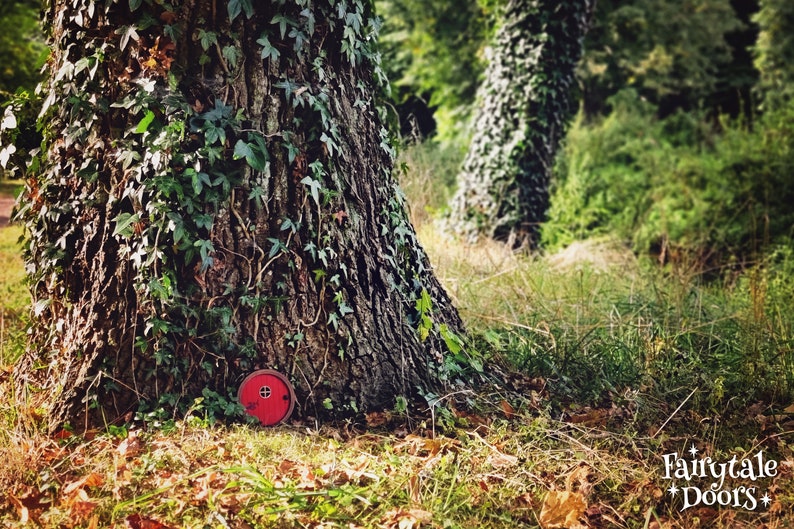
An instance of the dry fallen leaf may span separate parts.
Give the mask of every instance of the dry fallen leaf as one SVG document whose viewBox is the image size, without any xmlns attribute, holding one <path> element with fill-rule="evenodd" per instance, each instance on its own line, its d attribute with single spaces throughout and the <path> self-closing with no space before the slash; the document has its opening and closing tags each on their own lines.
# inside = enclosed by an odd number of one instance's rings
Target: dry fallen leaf
<svg viewBox="0 0 794 529">
<path fill-rule="evenodd" d="M 578 520 L 584 513 L 587 507 L 584 499 L 582 495 L 576 492 L 564 491 L 549 491 L 542 506 L 539 520 L 541 525 L 545 529 L 572 529 L 576 527 L 580 527 Z"/>
<path fill-rule="evenodd" d="M 386 513 L 385 526 L 389 528 L 404 529 L 412 529 L 421 527 L 423 523 L 428 522 L 432 519 L 432 513 L 418 509 L 396 509 Z"/>
<path fill-rule="evenodd" d="M 129 529 L 171 529 L 171 527 L 151 518 L 143 517 L 137 514 L 133 514 L 126 517 L 125 524 Z"/>
<path fill-rule="evenodd" d="M 104 484 L 104 480 L 102 476 L 96 473 L 92 473 L 76 481 L 67 484 L 62 490 L 62 495 L 68 495 L 83 487 L 100 487 Z"/>
<path fill-rule="evenodd" d="M 508 401 L 503 399 L 500 403 L 500 406 L 505 415 L 508 420 L 512 419 L 515 415 L 515 410 L 511 404 Z"/>
</svg>

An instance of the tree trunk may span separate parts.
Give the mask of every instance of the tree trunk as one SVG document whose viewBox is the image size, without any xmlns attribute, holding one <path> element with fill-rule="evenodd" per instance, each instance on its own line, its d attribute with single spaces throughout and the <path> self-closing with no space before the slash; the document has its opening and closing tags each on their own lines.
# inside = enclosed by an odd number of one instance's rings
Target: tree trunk
<svg viewBox="0 0 794 529">
<path fill-rule="evenodd" d="M 480 107 L 475 119 L 474 135 L 458 179 L 458 189 L 451 206 L 451 223 L 454 230 L 470 239 L 483 235 L 500 240 L 509 240 L 514 246 L 538 244 L 539 225 L 544 221 L 549 199 L 549 181 L 556 151 L 569 117 L 575 79 L 574 70 L 581 54 L 583 40 L 595 0 L 552 1 L 548 0 L 510 0 L 506 8 L 503 24 L 497 33 L 485 79 L 479 91 Z"/>
<path fill-rule="evenodd" d="M 68 420 L 77 426 L 115 420 L 137 410 L 155 417 L 182 413 L 197 406 L 210 415 L 240 415 L 235 399 L 239 382 L 252 370 L 269 367 L 287 375 L 297 390 L 296 414 L 301 417 L 345 416 L 394 406 L 396 398 L 440 392 L 458 372 L 460 319 L 434 275 L 410 225 L 392 175 L 393 153 L 376 104 L 378 59 L 372 48 L 376 25 L 369 0 L 319 0 L 315 1 L 187 0 L 174 4 L 131 0 L 116 3 L 52 0 L 48 14 L 53 51 L 42 119 L 46 126 L 40 175 L 30 178 L 24 215 L 30 233 L 27 257 L 36 306 L 33 346 L 17 370 L 18 385 L 36 388 L 48 407 L 51 428 Z"/>
</svg>

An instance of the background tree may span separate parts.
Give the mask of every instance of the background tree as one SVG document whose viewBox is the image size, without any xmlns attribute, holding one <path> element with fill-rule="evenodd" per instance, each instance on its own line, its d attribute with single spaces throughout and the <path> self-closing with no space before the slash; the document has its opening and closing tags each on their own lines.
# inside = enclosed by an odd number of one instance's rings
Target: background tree
<svg viewBox="0 0 794 529">
<path fill-rule="evenodd" d="M 397 104 L 404 136 L 419 132 L 423 137 L 436 133 L 444 141 L 457 140 L 460 125 L 468 120 L 484 66 L 483 49 L 491 36 L 495 0 L 443 0 L 431 2 L 416 0 L 382 0 L 377 2 L 379 14 L 384 17 L 384 27 L 380 41 L 384 56 L 384 67 L 391 81 L 392 97 Z"/>
<path fill-rule="evenodd" d="M 40 3 L 34 0 L 1 0 L 0 5 L 0 74 L 0 120 L 6 116 L 6 108 L 11 107 L 7 112 L 14 114 L 14 127 L 7 127 L 10 121 L 3 121 L 0 127 L 0 143 L 5 144 L 0 150 L 0 177 L 11 176 L 17 171 L 12 168 L 22 164 L 28 151 L 37 147 L 42 139 L 35 126 L 36 112 L 32 105 L 34 88 L 41 78 L 40 69 L 46 57 L 46 49 L 38 22 Z"/>
<path fill-rule="evenodd" d="M 46 148 L 38 161 L 42 169 L 29 180 L 23 215 L 28 228 L 27 264 L 33 287 L 36 317 L 31 350 L 17 368 L 17 383 L 47 403 L 51 423 L 108 420 L 139 410 L 168 415 L 201 405 L 208 414 L 240 414 L 234 398 L 240 378 L 253 369 L 267 367 L 286 373 L 296 386 L 298 416 L 347 415 L 395 405 L 396 398 L 433 394 L 458 377 L 464 358 L 459 337 L 461 323 L 419 246 L 391 176 L 393 150 L 377 109 L 375 78 L 383 78 L 373 46 L 378 23 L 365 0 L 253 2 L 249 0 L 97 3 L 89 0 L 52 0 L 46 8 L 52 51 L 42 115 Z"/>
<path fill-rule="evenodd" d="M 40 78 L 39 71 L 42 60 L 42 55 L 46 49 L 38 30 L 38 18 L 40 3 L 34 0 L 1 0 L 0 6 L 1 13 L 0 24 L 0 103 L 5 101 L 20 88 L 32 91 Z"/>
<path fill-rule="evenodd" d="M 759 25 L 758 39 L 754 48 L 755 56 L 755 65 L 760 73 L 760 82 L 758 86 L 766 105 L 770 111 L 778 110 L 791 98 L 794 91 L 794 70 L 791 66 L 794 59 L 794 3 L 783 0 L 760 0 L 760 7 L 753 20 Z"/>
<path fill-rule="evenodd" d="M 609 113 L 609 98 L 621 90 L 632 87 L 647 101 L 657 106 L 661 115 L 669 115 L 679 108 L 689 111 L 714 106 L 716 96 L 720 101 L 740 91 L 748 92 L 755 80 L 751 71 L 751 61 L 746 49 L 753 39 L 742 38 L 746 27 L 742 25 L 728 0 L 635 0 L 617 2 L 606 0 L 598 2 L 592 25 L 585 42 L 585 52 L 577 74 L 582 81 L 584 106 L 587 117 Z M 735 48 L 728 42 L 737 39 Z"/>
<path fill-rule="evenodd" d="M 510 239 L 519 244 L 537 242 L 538 230 L 548 206 L 548 185 L 558 144 L 564 134 L 575 89 L 574 69 L 581 55 L 582 44 L 593 7 L 593 1 L 584 0 L 553 2 L 530 0 L 512 0 L 505 8 L 503 23 L 496 35 L 491 58 L 479 94 L 480 102 L 474 125 L 475 133 L 458 179 L 458 189 L 451 205 L 452 225 L 456 231 L 471 237 L 481 234 L 501 240 Z"/>
</svg>

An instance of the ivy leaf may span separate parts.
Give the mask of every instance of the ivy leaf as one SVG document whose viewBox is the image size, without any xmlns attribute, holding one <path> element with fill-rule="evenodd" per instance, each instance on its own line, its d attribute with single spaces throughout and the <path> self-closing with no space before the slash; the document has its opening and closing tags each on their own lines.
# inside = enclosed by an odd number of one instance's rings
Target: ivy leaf
<svg viewBox="0 0 794 529">
<path fill-rule="evenodd" d="M 269 40 L 267 34 L 263 33 L 262 35 L 256 42 L 262 46 L 261 57 L 264 59 L 269 58 L 272 60 L 276 60 L 280 55 L 279 50 L 272 45 Z"/>
<path fill-rule="evenodd" d="M 2 122 L 0 125 L 0 130 L 13 129 L 17 128 L 17 121 L 15 116 L 11 107 L 9 105 L 5 110 Z"/>
<path fill-rule="evenodd" d="M 315 28 L 315 18 L 313 12 L 308 8 L 304 8 L 300 13 L 300 15 L 307 19 L 306 22 L 306 26 L 309 36 L 313 35 Z"/>
<path fill-rule="evenodd" d="M 203 172 L 192 171 L 191 177 L 192 181 L 192 186 L 195 194 L 200 195 L 203 189 L 204 185 L 211 186 L 209 175 L 207 173 Z"/>
<path fill-rule="evenodd" d="M 199 39 L 202 47 L 204 51 L 207 51 L 213 44 L 217 43 L 217 36 L 216 32 L 206 31 L 203 29 L 199 29 Z"/>
<path fill-rule="evenodd" d="M 253 156 L 253 152 L 250 145 L 241 139 L 236 142 L 233 153 L 233 159 L 238 160 L 243 158 L 247 158 Z"/>
<path fill-rule="evenodd" d="M 310 177 L 311 176 L 305 176 L 300 182 L 310 188 L 310 193 L 313 199 L 318 206 L 320 205 L 319 198 L 319 192 L 322 187 L 321 182 Z"/>
<path fill-rule="evenodd" d="M 199 248 L 199 253 L 201 257 L 202 263 L 202 271 L 206 269 L 213 264 L 213 260 L 211 254 L 215 252 L 214 246 L 210 240 L 201 239 L 194 242 L 193 246 Z"/>
<path fill-rule="evenodd" d="M 464 345 L 461 339 L 457 334 L 450 330 L 446 323 L 439 326 L 439 331 L 446 345 L 450 352 L 454 355 L 458 354 L 463 348 Z"/>
<path fill-rule="evenodd" d="M 262 172 L 266 170 L 268 159 L 268 153 L 263 143 L 257 142 L 254 144 L 247 143 L 240 138 L 235 145 L 233 156 L 235 160 L 245 158 L 246 161 L 254 170 Z"/>
<path fill-rule="evenodd" d="M 121 52 L 125 49 L 128 43 L 130 38 L 131 38 L 137 42 L 140 38 L 136 30 L 136 26 L 122 26 L 113 33 L 121 35 L 119 44 Z"/>
<path fill-rule="evenodd" d="M 6 168 L 11 156 L 16 152 L 16 148 L 14 144 L 9 144 L 0 151 L 0 167 Z"/>
<path fill-rule="evenodd" d="M 112 220 L 117 223 L 112 236 L 120 235 L 124 237 L 131 237 L 133 234 L 133 230 L 132 225 L 140 221 L 140 217 L 138 214 L 122 213 Z"/>
<path fill-rule="evenodd" d="M 155 115 L 153 111 L 147 109 L 146 115 L 141 120 L 138 124 L 134 131 L 137 134 L 142 134 L 147 131 L 149 125 L 154 121 Z"/>
<path fill-rule="evenodd" d="M 240 15 L 241 12 L 244 12 L 247 19 L 250 19 L 253 15 L 253 5 L 251 0 L 229 0 L 227 7 L 229 17 L 230 21 L 234 21 L 235 18 Z"/>
<path fill-rule="evenodd" d="M 142 0 L 129 0 L 129 7 L 131 12 L 133 12 L 138 9 L 141 5 L 142 4 Z"/>
<path fill-rule="evenodd" d="M 288 79 L 283 80 L 285 81 L 273 84 L 274 87 L 283 89 L 285 92 L 287 102 L 290 101 L 292 95 L 295 91 L 298 86 L 297 84 L 292 82 Z"/>
<path fill-rule="evenodd" d="M 222 54 L 233 70 L 236 68 L 242 53 L 238 47 L 230 45 L 222 48 Z"/>
<path fill-rule="evenodd" d="M 294 26 L 298 25 L 294 21 L 283 15 L 277 13 L 271 20 L 271 24 L 278 24 L 280 32 L 281 38 L 283 40 L 286 34 L 287 25 Z"/>
</svg>

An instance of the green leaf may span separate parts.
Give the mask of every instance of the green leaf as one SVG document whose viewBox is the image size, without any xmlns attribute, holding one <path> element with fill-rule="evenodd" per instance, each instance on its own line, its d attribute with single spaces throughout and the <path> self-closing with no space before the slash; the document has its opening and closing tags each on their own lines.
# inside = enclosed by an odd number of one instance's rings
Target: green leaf
<svg viewBox="0 0 794 529">
<path fill-rule="evenodd" d="M 139 122 L 134 132 L 138 134 L 142 134 L 142 133 L 146 132 L 149 126 L 153 121 L 155 117 L 154 111 L 147 110 L 146 114 L 143 119 Z"/>
<path fill-rule="evenodd" d="M 132 225 L 140 221 L 140 217 L 138 214 L 122 213 L 112 220 L 117 223 L 112 236 L 120 235 L 124 237 L 131 237 L 133 234 L 133 230 Z"/>
<path fill-rule="evenodd" d="M 306 175 L 300 182 L 310 188 L 310 192 L 313 199 L 317 205 L 320 205 L 319 198 L 319 192 L 322 187 L 322 183 Z"/>
<path fill-rule="evenodd" d="M 204 29 L 199 29 L 198 33 L 200 42 L 203 49 L 206 51 L 214 44 L 217 43 L 217 34 L 213 32 L 209 31 L 205 31 Z"/>
<path fill-rule="evenodd" d="M 237 67 L 239 60 L 242 56 L 242 52 L 239 48 L 235 46 L 230 45 L 223 47 L 222 52 L 223 57 L 225 58 L 231 68 L 234 69 Z"/>
<path fill-rule="evenodd" d="M 234 20 L 241 12 L 242 8 L 240 0 L 229 0 L 227 5 L 227 9 L 230 21 L 234 21 Z"/>
<path fill-rule="evenodd" d="M 463 343 L 460 337 L 456 334 L 450 330 L 446 324 L 441 324 L 439 327 L 439 331 L 447 347 L 452 354 L 458 354 L 463 348 Z"/>
<path fill-rule="evenodd" d="M 133 12 L 138 9 L 141 5 L 142 4 L 142 0 L 129 0 L 129 8 L 131 12 Z"/>
<path fill-rule="evenodd" d="M 194 242 L 194 247 L 198 247 L 202 262 L 202 271 L 212 265 L 213 261 L 211 255 L 215 250 L 213 245 L 210 240 L 198 240 Z"/>
<path fill-rule="evenodd" d="M 283 40 L 286 34 L 287 25 L 295 26 L 297 25 L 294 21 L 283 15 L 277 13 L 271 20 L 271 24 L 278 24 L 280 32 L 281 38 Z"/>
<path fill-rule="evenodd" d="M 415 309 L 422 315 L 430 312 L 432 308 L 432 301 L 429 294 L 427 290 L 423 288 L 420 297 L 417 299 Z"/>
<path fill-rule="evenodd" d="M 253 15 L 253 7 L 252 0 L 229 0 L 227 7 L 228 12 L 230 21 L 234 21 L 235 18 L 240 15 L 241 12 L 244 12 L 247 19 L 250 19 Z"/>
<path fill-rule="evenodd" d="M 245 158 L 246 162 L 255 170 L 261 172 L 265 171 L 269 157 L 263 141 L 256 141 L 259 137 L 255 136 L 255 144 L 247 143 L 241 139 L 236 142 L 233 154 L 234 160 Z"/>
<path fill-rule="evenodd" d="M 243 158 L 247 158 L 254 155 L 250 145 L 241 139 L 236 142 L 233 153 L 233 159 L 238 160 Z"/>
<path fill-rule="evenodd" d="M 262 46 L 261 55 L 262 59 L 268 58 L 272 60 L 276 60 L 280 55 L 279 50 L 271 44 L 267 35 L 268 34 L 263 33 L 262 35 L 256 42 Z"/>
</svg>

